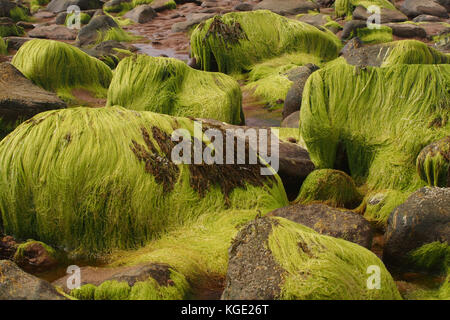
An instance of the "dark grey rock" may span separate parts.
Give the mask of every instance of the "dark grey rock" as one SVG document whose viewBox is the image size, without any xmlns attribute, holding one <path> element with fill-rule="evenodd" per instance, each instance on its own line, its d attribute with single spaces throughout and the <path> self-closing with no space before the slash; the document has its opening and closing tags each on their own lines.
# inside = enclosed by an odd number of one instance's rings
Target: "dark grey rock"
<svg viewBox="0 0 450 320">
<path fill-rule="evenodd" d="M 154 19 L 157 15 L 156 11 L 150 6 L 148 5 L 140 5 L 126 13 L 123 18 L 127 18 L 135 22 L 143 24 L 148 22 Z"/>
<path fill-rule="evenodd" d="M 433 0 L 405 0 L 403 4 L 400 9 L 404 13 L 409 17 L 412 18 L 423 14 L 435 16 L 445 18 L 449 17 L 447 10 L 441 5 L 437 2 Z"/>
<path fill-rule="evenodd" d="M 307 13 L 311 10 L 319 10 L 320 6 L 314 2 L 306 0 L 263 0 L 254 7 L 254 10 L 269 10 L 275 13 L 282 15 L 293 15 L 303 13 Z"/>
</svg>

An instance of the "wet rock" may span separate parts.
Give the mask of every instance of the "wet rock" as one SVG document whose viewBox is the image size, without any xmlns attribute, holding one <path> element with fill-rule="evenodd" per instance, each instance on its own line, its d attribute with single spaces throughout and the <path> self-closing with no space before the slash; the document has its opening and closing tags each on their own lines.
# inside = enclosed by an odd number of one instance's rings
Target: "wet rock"
<svg viewBox="0 0 450 320">
<path fill-rule="evenodd" d="M 226 279 L 225 289 L 221 298 L 223 300 L 238 300 L 242 299 L 257 300 L 273 300 L 279 296 L 281 288 L 283 270 L 275 260 L 267 244 L 268 238 L 272 230 L 272 223 L 267 219 L 257 219 L 241 229 L 233 241 L 229 251 L 229 261 Z"/>
<path fill-rule="evenodd" d="M 346 39 L 351 38 L 349 37 L 353 34 L 356 34 L 356 30 L 360 28 L 365 28 L 367 27 L 367 23 L 366 21 L 356 20 L 351 20 L 344 24 L 343 30 L 341 34 L 341 39 L 345 40 Z"/>
<path fill-rule="evenodd" d="M 319 27 L 324 25 L 328 22 L 327 17 L 329 17 L 328 15 L 322 14 L 305 14 L 298 18 L 297 20 L 303 22 Z"/>
<path fill-rule="evenodd" d="M 254 10 L 269 10 L 275 13 L 282 15 L 293 15 L 303 13 L 307 13 L 311 10 L 319 10 L 320 6 L 312 1 L 302 0 L 263 0 L 254 7 Z"/>
<path fill-rule="evenodd" d="M 99 0 L 53 0 L 47 5 L 46 10 L 54 13 L 58 13 L 66 11 L 69 6 L 74 5 L 78 6 L 82 10 L 97 9 L 101 9 L 104 3 Z"/>
<path fill-rule="evenodd" d="M 137 51 L 137 48 L 130 44 L 126 44 L 119 42 L 115 40 L 108 40 L 89 48 L 81 48 L 81 50 L 90 55 L 108 64 L 111 68 L 115 68 L 120 61 L 129 55 L 125 53 L 119 52 L 115 49 L 127 50 L 131 52 Z M 111 61 L 115 61 L 113 65 L 110 65 Z"/>
<path fill-rule="evenodd" d="M 66 300 L 66 298 L 59 294 L 51 284 L 47 282 L 24 272 L 13 262 L 8 260 L 7 260 L 0 260 L 0 300 Z"/>
<path fill-rule="evenodd" d="M 127 282 L 130 287 L 131 287 L 137 282 L 145 281 L 151 277 L 156 280 L 159 285 L 164 286 L 170 285 L 171 280 L 170 277 L 170 266 L 166 264 L 156 263 L 149 263 L 140 265 L 125 267 L 110 268 L 84 267 L 80 268 L 81 280 L 81 286 L 88 284 L 98 286 L 107 281 L 114 280 L 121 282 Z M 70 293 L 71 290 L 67 287 L 67 281 L 70 276 L 69 274 L 53 282 L 53 285 L 61 287 L 65 293 Z"/>
<path fill-rule="evenodd" d="M 99 32 L 103 32 L 113 28 L 119 28 L 118 24 L 114 20 L 114 19 L 107 15 L 101 15 L 99 16 L 93 17 L 89 23 L 80 29 L 77 38 L 77 45 L 82 47 L 83 46 L 91 45 L 96 43 L 99 36 Z"/>
<path fill-rule="evenodd" d="M 54 93 L 48 92 L 41 88 L 35 85 L 29 80 L 18 70 L 12 65 L 8 63 L 2 63 L 0 66 L 0 117 L 9 122 L 14 123 L 14 122 L 26 120 L 41 112 L 54 109 L 66 108 L 66 104 L 61 100 Z"/>
<path fill-rule="evenodd" d="M 58 265 L 58 261 L 56 257 L 55 252 L 52 248 L 39 241 L 29 241 L 19 245 L 16 252 L 14 256 L 14 262 L 25 271 L 33 274 L 43 272 L 49 271 L 54 268 Z"/>
<path fill-rule="evenodd" d="M 169 0 L 155 0 L 149 5 L 157 12 L 161 12 L 168 9 L 172 9 L 167 5 L 168 1 Z"/>
<path fill-rule="evenodd" d="M 448 18 L 449 16 L 446 9 L 441 5 L 437 2 L 433 0 L 405 0 L 403 4 L 400 9 L 404 13 L 409 17 L 412 18 L 423 14 L 435 16 L 444 18 Z"/>
<path fill-rule="evenodd" d="M 450 241 L 450 188 L 433 188 L 425 187 L 415 192 L 402 204 L 393 210 L 388 220 L 387 231 L 385 235 L 385 245 L 383 255 L 383 260 L 385 264 L 394 268 L 409 268 L 408 257 L 410 252 L 427 244 L 438 241 L 442 243 Z"/>
<path fill-rule="evenodd" d="M 34 38 L 50 39 L 57 40 L 75 40 L 77 36 L 77 31 L 73 29 L 70 29 L 64 26 L 55 24 L 55 25 L 44 26 L 39 26 L 32 30 L 28 33 L 29 37 Z"/>
<path fill-rule="evenodd" d="M 412 21 L 417 23 L 420 22 L 438 22 L 442 21 L 442 19 L 438 17 L 430 15 L 423 14 L 414 18 Z"/>
<path fill-rule="evenodd" d="M 283 119 L 295 112 L 300 110 L 302 99 L 303 90 L 307 80 L 311 74 L 320 68 L 312 64 L 308 64 L 308 65 L 297 68 L 291 71 L 288 77 L 293 83 L 286 96 L 284 103 L 284 107 L 282 113 Z"/>
<path fill-rule="evenodd" d="M 118 13 L 119 12 L 123 9 L 121 5 L 123 3 L 131 3 L 131 0 L 109 0 L 111 1 L 107 1 L 104 5 L 104 10 L 108 12 Z"/>
<path fill-rule="evenodd" d="M 381 16 L 380 23 L 382 24 L 392 22 L 403 22 L 408 20 L 407 16 L 401 12 L 397 10 L 394 10 L 383 8 L 382 7 L 380 12 Z M 363 20 L 366 22 L 373 13 L 368 12 L 366 8 L 361 6 L 357 6 L 353 12 L 353 19 L 358 20 Z"/>
<path fill-rule="evenodd" d="M 5 41 L 6 39 L 8 42 L 8 49 L 17 50 L 26 42 L 30 40 L 34 40 L 32 39 L 34 38 L 10 36 L 12 37 L 5 37 Z"/>
<path fill-rule="evenodd" d="M 370 223 L 360 215 L 348 210 L 333 208 L 323 204 L 312 204 L 308 205 L 294 204 L 289 206 L 272 211 L 268 216 L 275 216 L 282 217 L 311 228 L 321 234 L 343 239 L 360 245 L 369 249 L 372 243 L 373 233 Z"/>
<path fill-rule="evenodd" d="M 249 3 L 243 2 L 238 4 L 233 8 L 233 9 L 237 11 L 252 11 L 253 9 L 253 5 Z"/>
<path fill-rule="evenodd" d="M 146 23 L 154 19 L 157 15 L 156 11 L 150 6 L 148 5 L 140 5 L 125 14 L 124 17 L 138 23 Z"/>
<path fill-rule="evenodd" d="M 18 245 L 14 238 L 11 236 L 2 235 L 0 231 L 0 260 L 12 260 L 17 249 Z"/>
<path fill-rule="evenodd" d="M 281 124 L 281 127 L 290 128 L 299 128 L 299 123 L 300 111 L 297 111 L 292 113 L 283 120 Z"/>
<path fill-rule="evenodd" d="M 416 163 L 418 173 L 422 180 L 428 183 L 429 186 L 450 187 L 450 136 L 448 136 L 427 146 L 419 153 Z M 442 126 L 442 119 L 439 118 L 434 120 L 432 125 Z"/>
<path fill-rule="evenodd" d="M 385 58 L 390 52 L 389 46 L 380 45 L 380 44 L 366 46 L 362 46 L 359 38 L 355 37 L 347 43 L 341 52 L 342 56 L 346 59 L 347 63 L 352 65 L 364 67 L 365 66 L 371 66 L 380 67 L 383 62 Z"/>
<path fill-rule="evenodd" d="M 426 38 L 427 35 L 425 30 L 421 27 L 411 23 L 403 23 L 399 24 L 395 23 L 390 23 L 392 24 L 386 24 L 386 26 L 390 27 L 392 30 L 393 35 L 400 37 L 407 38 Z"/>
<path fill-rule="evenodd" d="M 16 23 L 17 26 L 22 28 L 25 29 L 34 29 L 35 27 L 32 23 L 21 21 L 20 21 Z"/>
<path fill-rule="evenodd" d="M 182 22 L 174 23 L 171 28 L 172 33 L 173 32 L 184 32 L 188 31 L 191 27 L 193 27 L 198 24 L 215 16 L 213 15 L 215 14 L 199 13 L 195 13 L 193 14 L 187 15 L 187 20 Z"/>
</svg>

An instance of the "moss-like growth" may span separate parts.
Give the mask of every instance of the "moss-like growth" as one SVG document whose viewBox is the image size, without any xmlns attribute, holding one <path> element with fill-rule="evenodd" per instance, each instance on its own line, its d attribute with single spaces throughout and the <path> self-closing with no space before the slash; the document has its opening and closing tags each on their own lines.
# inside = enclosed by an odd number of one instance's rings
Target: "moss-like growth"
<svg viewBox="0 0 450 320">
<path fill-rule="evenodd" d="M 79 300 L 94 300 L 95 298 L 95 292 L 97 288 L 95 285 L 91 284 L 86 284 L 77 289 L 71 290 L 70 295 Z"/>
<path fill-rule="evenodd" d="M 120 282 L 113 280 L 103 282 L 100 286 L 96 288 L 94 295 L 94 300 L 125 300 L 129 297 L 130 289 L 128 283 L 124 282 Z"/>
<path fill-rule="evenodd" d="M 301 299 L 312 300 L 335 299 L 341 300 L 356 299 L 370 300 L 375 299 L 402 299 L 391 276 L 380 259 L 370 251 L 356 244 L 337 238 L 321 235 L 311 229 L 304 226 L 282 218 L 272 218 L 272 231 L 268 240 L 268 246 L 278 264 L 282 267 L 285 272 L 280 299 Z M 370 275 L 369 268 L 374 266 L 380 270 L 380 289 L 371 289 L 368 284 Z"/>
<path fill-rule="evenodd" d="M 286 205 L 288 200 L 279 176 L 260 176 L 260 168 L 266 168 L 265 164 L 227 166 L 176 164 L 170 160 L 175 144 L 169 137 L 175 129 L 186 129 L 194 137 L 194 122 L 186 118 L 174 118 L 156 113 L 131 111 L 123 108 L 105 108 L 73 108 L 42 113 L 20 125 L 5 139 L 0 142 L 0 211 L 5 232 L 21 238 L 31 238 L 92 254 L 108 251 L 112 248 L 124 248 L 137 247 L 208 212 L 218 215 L 225 209 L 251 209 L 264 211 Z M 205 139 L 204 144 L 209 145 L 209 141 Z"/>
<path fill-rule="evenodd" d="M 260 10 L 249 12 L 235 12 L 226 14 L 221 17 L 217 16 L 197 26 L 191 34 L 191 45 L 192 53 L 203 70 L 218 71 L 226 73 L 239 73 L 251 70 L 255 64 L 288 53 L 304 53 L 314 55 L 326 61 L 337 57 L 341 46 L 339 39 L 330 31 L 322 31 L 311 25 L 283 17 L 266 10 Z"/>
<path fill-rule="evenodd" d="M 150 111 L 179 116 L 189 116 L 203 118 L 211 118 L 234 124 L 239 124 L 243 122 L 241 115 L 241 93 L 239 85 L 232 77 L 218 73 L 212 73 L 196 70 L 189 67 L 181 61 L 170 58 L 157 58 L 144 55 L 139 55 L 123 59 L 117 67 L 108 92 L 107 106 L 119 105 L 129 109 Z"/>
<path fill-rule="evenodd" d="M 368 28 L 358 28 L 356 31 L 356 36 L 364 43 L 369 44 L 373 44 L 384 43 L 393 41 L 392 29 L 390 27 L 386 26 L 381 26 L 380 28 L 376 28 L 372 29 Z"/>
<path fill-rule="evenodd" d="M 305 87 L 300 114 L 301 134 L 308 148 L 312 160 L 318 168 L 337 168 L 348 167 L 351 175 L 358 184 L 366 183 L 369 190 L 379 190 L 392 189 L 404 192 L 413 192 L 425 184 L 417 174 L 415 165 L 417 155 L 427 145 L 448 135 L 450 124 L 448 120 L 448 107 L 450 100 L 448 89 L 450 82 L 450 65 L 403 65 L 381 68 L 368 67 L 364 69 L 343 64 L 337 64 L 332 67 L 322 69 L 312 74 Z M 345 159 L 336 159 L 338 148 L 345 154 Z M 382 219 L 386 219 L 390 212 L 384 212 Z M 446 119 L 436 125 L 436 119 Z"/>
<path fill-rule="evenodd" d="M 443 53 L 435 49 L 428 46 L 424 43 L 416 40 L 404 40 L 393 42 L 387 45 L 391 47 L 390 52 L 384 61 L 382 65 L 384 67 L 389 66 L 393 66 L 401 64 L 446 64 L 450 63 L 450 56 Z"/>
<path fill-rule="evenodd" d="M 7 55 L 8 53 L 8 46 L 7 41 L 5 41 L 0 35 L 0 55 Z"/>
<path fill-rule="evenodd" d="M 24 8 L 19 6 L 16 6 L 16 7 L 11 10 L 10 9 L 9 15 L 15 22 L 22 21 L 30 21 L 31 19 L 29 15 L 28 14 L 27 9 Z"/>
<path fill-rule="evenodd" d="M 119 28 L 112 28 L 105 31 L 100 31 L 98 32 L 98 36 L 96 42 L 96 44 L 107 41 L 112 40 L 114 40 L 120 42 L 129 42 L 137 39 L 138 38 L 131 35 L 122 29 L 123 28 L 117 27 Z"/>
<path fill-rule="evenodd" d="M 336 0 L 334 4 L 336 16 L 340 17 L 345 16 L 351 17 L 354 10 L 357 6 L 362 6 L 366 8 L 366 9 L 373 5 L 375 5 L 381 8 L 391 9 L 392 10 L 396 10 L 395 6 L 388 0 Z"/>
<path fill-rule="evenodd" d="M 14 24 L 0 24 L 0 37 L 17 36 L 23 36 L 24 34 L 24 29 L 21 27 Z"/>
<path fill-rule="evenodd" d="M 316 170 L 309 174 L 303 183 L 298 198 L 295 200 L 304 204 L 308 204 L 314 202 L 321 202 L 333 207 L 344 207 L 350 209 L 356 208 L 362 202 L 362 196 L 357 189 L 355 184 L 352 178 L 342 171 L 329 169 L 323 169 L 321 170 Z"/>
<path fill-rule="evenodd" d="M 19 50 L 12 60 L 12 64 L 17 68 L 28 78 L 38 85 L 47 90 L 55 92 L 63 99 L 72 99 L 71 90 L 75 88 L 83 88 L 93 93 L 100 98 L 105 96 L 112 77 L 112 73 L 109 67 L 102 62 L 92 57 L 75 47 L 65 43 L 57 41 L 36 39 L 26 42 Z"/>
<path fill-rule="evenodd" d="M 52 258 L 57 259 L 56 251 L 53 248 L 46 244 L 42 242 L 33 240 L 30 240 L 20 244 L 17 248 L 17 250 L 14 256 L 14 260 L 19 260 L 23 259 L 24 253 L 31 245 L 37 244 L 41 245 Z"/>
<path fill-rule="evenodd" d="M 31 0 L 30 3 L 30 11 L 33 13 L 35 13 L 50 2 L 50 0 Z"/>
<path fill-rule="evenodd" d="M 450 267 L 450 247 L 446 242 L 442 243 L 437 241 L 435 242 L 429 243 L 422 246 L 409 253 L 409 259 L 413 266 L 424 270 L 446 272 Z"/>
<path fill-rule="evenodd" d="M 417 158 L 416 164 L 418 173 L 421 178 L 428 183 L 429 186 L 450 187 L 450 136 L 448 136 L 424 148 L 420 153 Z M 442 119 L 438 119 L 435 125 L 442 125 Z"/>
</svg>

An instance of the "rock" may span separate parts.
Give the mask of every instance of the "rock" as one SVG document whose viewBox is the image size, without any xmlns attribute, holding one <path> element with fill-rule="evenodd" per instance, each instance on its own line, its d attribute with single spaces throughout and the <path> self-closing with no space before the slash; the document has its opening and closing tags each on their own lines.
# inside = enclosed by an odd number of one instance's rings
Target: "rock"
<svg viewBox="0 0 450 320">
<path fill-rule="evenodd" d="M 341 52 L 342 56 L 346 59 L 347 63 L 352 65 L 364 67 L 365 66 L 371 66 L 380 67 L 383 62 L 385 58 L 390 52 L 389 46 L 385 46 L 379 44 L 367 46 L 362 46 L 361 42 L 359 38 L 355 37 L 347 43 L 344 47 Z"/>
<path fill-rule="evenodd" d="M 138 23 L 146 23 L 152 20 L 157 16 L 156 12 L 151 6 L 147 5 L 140 5 L 125 14 L 124 17 Z"/>
<path fill-rule="evenodd" d="M 136 282 L 145 281 L 150 277 L 156 280 L 159 285 L 166 286 L 170 284 L 170 266 L 166 264 L 156 263 L 149 263 L 128 267 L 106 268 L 89 267 L 91 266 L 80 268 L 81 280 L 81 286 L 88 284 L 98 286 L 107 281 L 114 280 L 121 282 L 126 282 L 131 288 Z M 67 281 L 70 276 L 69 274 L 53 282 L 54 285 L 62 288 L 64 292 L 69 293 L 71 291 L 67 286 Z"/>
<path fill-rule="evenodd" d="M 300 111 L 297 111 L 292 113 L 283 120 L 281 124 L 281 127 L 290 128 L 299 128 L 299 123 Z"/>
<path fill-rule="evenodd" d="M 10 11 L 18 6 L 17 5 L 17 4 L 11 1 L 7 0 L 0 0 L 0 17 L 10 17 Z"/>
<path fill-rule="evenodd" d="M 38 273 L 45 272 L 49 271 L 57 266 L 58 262 L 54 249 L 39 241 L 33 241 L 31 240 L 19 245 L 16 252 L 14 256 L 14 262 L 21 268 L 25 271 L 33 274 Z"/>
<path fill-rule="evenodd" d="M 105 3 L 103 7 L 106 12 L 110 12 L 117 13 L 122 11 L 123 10 L 122 3 L 129 3 L 132 1 L 130 0 L 110 0 Z"/>
<path fill-rule="evenodd" d="M 18 50 L 24 43 L 28 41 L 33 40 L 33 38 L 10 36 L 12 37 L 7 37 L 4 39 L 8 41 L 8 48 L 14 50 Z"/>
<path fill-rule="evenodd" d="M 172 9 L 168 3 L 169 3 L 168 0 L 154 0 L 150 5 L 156 12 L 160 12 L 168 9 Z"/>
<path fill-rule="evenodd" d="M 252 11 L 253 9 L 253 5 L 249 3 L 243 2 L 238 4 L 233 8 L 233 9 L 237 11 Z"/>
<path fill-rule="evenodd" d="M 59 40 L 75 40 L 77 36 L 77 31 L 73 29 L 70 29 L 64 26 L 54 24 L 56 25 L 43 26 L 39 26 L 32 30 L 28 33 L 29 37 L 34 38 L 50 39 Z"/>
<path fill-rule="evenodd" d="M 425 187 L 415 192 L 402 204 L 393 210 L 388 220 L 387 230 L 385 236 L 385 245 L 383 255 L 383 260 L 387 266 L 395 268 L 407 268 L 410 266 L 408 256 L 413 250 L 437 241 L 443 243 L 450 241 L 450 188 L 433 188 Z"/>
<path fill-rule="evenodd" d="M 269 10 L 275 13 L 282 15 L 293 15 L 303 13 L 307 13 L 311 10 L 319 10 L 320 6 L 312 1 L 304 0 L 263 0 L 254 7 L 254 10 Z"/>
<path fill-rule="evenodd" d="M 32 23 L 28 22 L 20 21 L 16 23 L 17 26 L 22 28 L 25 29 L 34 29 L 35 27 Z"/>
<path fill-rule="evenodd" d="M 308 205 L 295 204 L 272 211 L 268 216 L 275 216 L 282 217 L 311 228 L 321 234 L 343 239 L 360 245 L 369 249 L 371 248 L 373 233 L 370 223 L 360 215 L 348 210 L 333 208 L 326 205 L 317 203 Z"/>
<path fill-rule="evenodd" d="M 133 52 L 138 49 L 132 45 L 123 44 L 115 40 L 109 40 L 100 43 L 91 48 L 81 48 L 81 50 L 90 55 L 104 62 L 109 65 L 110 61 L 113 60 L 115 65 L 110 65 L 111 68 L 114 68 L 120 61 L 122 59 L 128 56 L 128 54 L 119 52 L 114 49 L 118 49 L 127 50 Z M 108 57 L 112 60 L 107 61 Z"/>
<path fill-rule="evenodd" d="M 422 180 L 428 183 L 429 186 L 450 187 L 450 135 L 425 147 L 419 154 L 416 162 L 417 170 Z M 436 119 L 437 123 L 435 125 L 441 126 L 442 119 Z"/>
<path fill-rule="evenodd" d="M 8 260 L 7 260 L 0 260 L 0 300 L 66 300 L 66 298 L 59 294 L 51 284 L 47 282 L 24 272 L 13 262 Z"/>
<path fill-rule="evenodd" d="M 435 16 L 444 18 L 448 18 L 449 16 L 446 9 L 440 4 L 433 0 L 405 0 L 403 4 L 400 9 L 404 13 L 409 17 L 412 18 L 423 14 Z"/>
<path fill-rule="evenodd" d="M 67 12 L 61 12 L 57 14 L 55 20 L 55 24 L 60 25 L 65 25 L 67 14 Z"/>
<path fill-rule="evenodd" d="M 295 74 L 293 74 L 293 69 L 288 77 L 293 83 L 286 96 L 284 103 L 284 107 L 282 113 L 283 119 L 295 112 L 300 110 L 302 99 L 303 90 L 307 80 L 311 74 L 320 68 L 312 64 L 308 64 L 308 65 L 296 68 L 295 70 Z"/>
<path fill-rule="evenodd" d="M 18 244 L 12 236 L 4 236 L 0 234 L 0 260 L 12 260 L 17 249 Z"/>
<path fill-rule="evenodd" d="M 192 27 L 200 23 L 213 17 L 214 17 L 214 14 L 200 13 L 195 13 L 187 16 L 187 20 L 182 22 L 174 23 L 171 28 L 172 33 L 173 32 L 185 32 L 189 30 Z"/>
<path fill-rule="evenodd" d="M 317 14 L 305 14 L 296 19 L 299 21 L 304 22 L 315 26 L 318 27 L 325 25 L 328 21 L 327 18 L 330 16 L 323 14 L 319 14 L 321 13 Z"/>
<path fill-rule="evenodd" d="M 366 21 L 356 20 L 353 20 L 346 22 L 343 28 L 343 30 L 341 34 L 341 39 L 348 39 L 352 34 L 356 34 L 356 30 L 360 28 L 365 28 L 368 26 L 367 25 Z"/>
<path fill-rule="evenodd" d="M 386 26 L 390 27 L 392 30 L 393 35 L 400 37 L 407 38 L 426 38 L 427 35 L 425 30 L 421 27 L 411 23 L 402 23 L 398 24 L 396 23 L 392 23 L 390 24 L 386 24 Z"/>
<path fill-rule="evenodd" d="M 450 38 L 450 29 L 449 25 L 441 22 L 424 22 L 419 25 L 425 30 L 425 31 L 427 35 L 427 39 L 433 40 L 434 36 L 445 41 L 445 38 L 447 38 L 447 43 Z"/>
<path fill-rule="evenodd" d="M 403 22 L 408 20 L 407 16 L 401 12 L 397 10 L 393 10 L 384 8 L 381 8 L 381 13 L 380 11 L 381 16 L 380 23 L 383 24 L 391 22 Z M 353 19 L 358 20 L 363 20 L 366 22 L 373 13 L 368 12 L 366 8 L 361 6 L 357 6 L 353 12 Z"/>
<path fill-rule="evenodd" d="M 49 19 L 55 17 L 55 13 L 41 10 L 34 14 L 33 17 L 37 19 Z"/>
<path fill-rule="evenodd" d="M 2 63 L 0 66 L 0 118 L 12 123 L 20 121 L 26 120 L 41 112 L 56 109 L 65 108 L 66 104 L 53 93 L 47 91 L 35 85 L 22 74 L 22 73 L 9 63 Z"/>
<path fill-rule="evenodd" d="M 66 11 L 69 6 L 74 5 L 78 6 L 81 10 L 97 9 L 101 9 L 104 3 L 99 0 L 53 0 L 47 5 L 46 10 L 54 13 L 58 13 Z"/>
<path fill-rule="evenodd" d="M 272 223 L 267 219 L 257 219 L 241 229 L 233 241 L 229 251 L 229 261 L 226 279 L 225 289 L 221 298 L 223 300 L 240 300 L 244 299 L 253 300 L 273 300 L 279 296 L 281 290 L 281 286 L 283 270 L 280 265 L 276 261 L 267 245 L 267 240 L 272 230 Z"/>
<path fill-rule="evenodd" d="M 1 18 L 0 25 L 0 37 L 17 36 L 21 36 L 24 34 L 24 30 L 22 27 L 15 25 L 15 23 L 9 18 Z"/>
<path fill-rule="evenodd" d="M 423 14 L 414 18 L 412 21 L 417 23 L 420 22 L 440 22 L 442 19 L 438 17 L 430 15 Z"/>
<path fill-rule="evenodd" d="M 81 46 L 86 46 L 91 44 L 95 44 L 97 41 L 99 36 L 99 32 L 106 31 L 113 28 L 119 28 L 118 24 L 114 20 L 114 19 L 107 15 L 101 15 L 99 16 L 93 17 L 89 23 L 80 29 L 77 38 L 77 45 L 83 47 Z"/>
<path fill-rule="evenodd" d="M 450 12 L 450 0 L 434 0 L 442 6 L 445 7 L 448 12 Z"/>
</svg>

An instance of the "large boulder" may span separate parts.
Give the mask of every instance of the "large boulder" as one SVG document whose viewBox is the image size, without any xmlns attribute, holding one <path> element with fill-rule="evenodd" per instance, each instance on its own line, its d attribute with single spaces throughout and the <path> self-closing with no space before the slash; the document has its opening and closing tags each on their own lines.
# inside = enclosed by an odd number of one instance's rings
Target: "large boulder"
<svg viewBox="0 0 450 320">
<path fill-rule="evenodd" d="M 147 5 L 140 5 L 128 12 L 124 15 L 124 18 L 127 18 L 137 23 L 146 23 L 152 20 L 157 16 L 156 12 L 151 6 Z"/>
<path fill-rule="evenodd" d="M 114 19 L 107 15 L 99 15 L 101 16 L 96 16 L 92 18 L 88 24 L 81 28 L 78 34 L 77 39 L 77 45 L 81 47 L 90 45 L 95 44 L 101 40 L 101 34 L 110 30 L 114 28 L 120 28 L 118 24 L 116 23 Z"/>
<path fill-rule="evenodd" d="M 195 13 L 191 14 L 186 15 L 186 21 L 179 22 L 175 23 L 171 26 L 171 31 L 176 33 L 177 32 L 185 32 L 196 25 L 213 17 L 214 17 L 214 14 L 208 13 Z"/>
<path fill-rule="evenodd" d="M 381 8 L 380 15 L 381 15 L 380 19 L 380 23 L 383 24 L 391 22 L 403 22 L 408 20 L 408 17 L 406 15 L 399 11 L 385 8 Z M 358 20 L 363 20 L 367 23 L 368 19 L 373 15 L 373 12 L 369 12 L 365 7 L 361 6 L 357 6 L 353 12 L 353 19 Z"/>
<path fill-rule="evenodd" d="M 0 117 L 3 122 L 7 122 L 12 124 L 26 120 L 41 112 L 49 110 L 65 108 L 66 104 L 53 93 L 49 92 L 34 84 L 28 79 L 15 67 L 9 63 L 0 63 Z"/>
<path fill-rule="evenodd" d="M 291 87 L 288 92 L 284 101 L 284 105 L 282 115 L 283 119 L 284 119 L 293 113 L 300 110 L 301 103 L 302 99 L 303 90 L 307 80 L 312 73 L 318 69 L 318 67 L 312 64 L 307 65 L 293 70 L 289 73 L 288 77 L 293 83 Z"/>
<path fill-rule="evenodd" d="M 55 288 L 49 283 L 24 272 L 13 262 L 8 260 L 0 260 L 0 300 L 65 300 L 66 298 L 57 292 Z"/>
<path fill-rule="evenodd" d="M 312 1 L 304 0 L 264 0 L 254 6 L 254 10 L 269 10 L 275 13 L 283 15 L 293 15 L 303 13 L 307 13 L 312 10 L 317 10 L 320 8 L 319 5 Z"/>
<path fill-rule="evenodd" d="M 39 241 L 30 240 L 17 246 L 17 250 L 13 258 L 15 263 L 25 271 L 33 274 L 38 273 L 51 271 L 53 269 L 58 266 L 58 259 L 55 250 L 49 246 Z"/>
<path fill-rule="evenodd" d="M 306 226 L 321 234 L 343 239 L 357 244 L 369 249 L 371 248 L 373 233 L 370 223 L 360 215 L 351 211 L 342 209 L 338 209 L 322 204 L 317 203 L 308 205 L 299 204 L 295 204 L 272 211 L 268 216 L 275 216 L 282 217 L 295 222 Z"/>
<path fill-rule="evenodd" d="M 390 23 L 385 25 L 392 29 L 392 31 L 393 35 L 404 38 L 426 38 L 427 35 L 425 29 L 420 26 L 410 23 Z"/>
<path fill-rule="evenodd" d="M 322 235 L 307 227 L 280 217 L 265 217 L 254 220 L 243 227 L 234 239 L 229 249 L 229 260 L 225 286 L 221 299 L 228 300 L 244 299 L 249 300 L 264 300 L 283 299 L 287 300 L 344 299 L 400 299 L 400 295 L 391 276 L 377 256 L 361 246 L 338 238 Z M 376 268 L 380 273 L 379 289 L 375 290 L 369 285 L 368 274 L 369 267 Z"/>
<path fill-rule="evenodd" d="M 395 268 L 407 269 L 413 267 L 410 256 L 413 251 L 433 242 L 450 243 L 450 188 L 425 187 L 412 194 L 403 204 L 394 209 L 389 217 L 387 229 L 385 236 L 385 244 L 383 254 L 383 261 L 389 266 Z"/>
<path fill-rule="evenodd" d="M 45 25 L 39 26 L 28 32 L 29 37 L 34 38 L 48 39 L 61 40 L 75 40 L 77 36 L 77 30 L 68 28 L 64 26 L 55 24 L 56 25 L 51 25 L 47 26 Z"/>
<path fill-rule="evenodd" d="M 74 5 L 78 6 L 81 10 L 98 9 L 102 8 L 103 4 L 103 2 L 99 0 L 53 0 L 47 5 L 46 10 L 54 13 L 58 13 L 66 11 L 69 6 Z"/>
<path fill-rule="evenodd" d="M 448 13 L 445 7 L 444 7 L 437 2 L 433 0 L 405 0 L 403 4 L 400 9 L 404 13 L 411 18 L 424 14 L 445 18 L 448 18 Z"/>
</svg>

